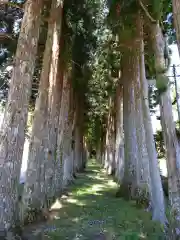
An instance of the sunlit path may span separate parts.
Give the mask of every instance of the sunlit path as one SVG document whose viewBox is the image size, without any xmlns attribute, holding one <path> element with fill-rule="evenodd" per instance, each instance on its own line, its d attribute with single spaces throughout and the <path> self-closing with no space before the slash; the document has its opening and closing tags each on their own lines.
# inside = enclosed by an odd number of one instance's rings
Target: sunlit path
<svg viewBox="0 0 180 240">
<path fill-rule="evenodd" d="M 50 221 L 48 227 L 46 225 L 44 232 L 49 238 L 47 239 L 64 239 L 75 240 L 82 239 L 80 240 L 91 239 L 129 239 L 126 237 L 135 237 L 132 239 L 159 239 L 158 235 L 161 231 L 158 225 L 150 220 L 150 215 L 144 211 L 136 208 L 133 202 L 130 203 L 115 197 L 117 186 L 111 178 L 106 176 L 105 172 L 98 167 L 94 162 L 90 162 L 85 174 L 79 174 L 75 184 L 69 188 L 69 194 L 65 195 L 59 200 L 57 199 L 55 203 L 51 208 L 52 212 L 51 216 L 53 220 Z"/>
</svg>

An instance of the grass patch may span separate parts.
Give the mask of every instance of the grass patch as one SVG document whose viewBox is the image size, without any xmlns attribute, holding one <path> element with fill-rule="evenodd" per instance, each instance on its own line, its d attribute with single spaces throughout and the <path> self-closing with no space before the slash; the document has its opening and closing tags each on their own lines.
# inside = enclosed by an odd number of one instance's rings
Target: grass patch
<svg viewBox="0 0 180 240">
<path fill-rule="evenodd" d="M 113 181 L 111 177 L 106 176 L 105 172 L 92 160 L 88 165 L 86 172 L 82 174 L 78 174 L 78 177 L 74 185 L 69 187 L 69 196 L 63 198 L 57 201 L 52 212 L 54 219 L 50 223 L 48 229 L 45 229 L 48 239 L 53 240 L 57 240 L 61 239 L 66 240 L 77 240 L 104 239 L 93 237 L 102 231 L 108 240 L 115 239 L 130 239 L 134 240 L 137 239 L 163 239 L 160 226 L 158 223 L 151 221 L 151 217 L 150 214 L 141 209 L 136 208 L 134 202 L 127 202 L 120 198 L 115 198 L 115 194 L 117 190 L 117 185 Z"/>
</svg>

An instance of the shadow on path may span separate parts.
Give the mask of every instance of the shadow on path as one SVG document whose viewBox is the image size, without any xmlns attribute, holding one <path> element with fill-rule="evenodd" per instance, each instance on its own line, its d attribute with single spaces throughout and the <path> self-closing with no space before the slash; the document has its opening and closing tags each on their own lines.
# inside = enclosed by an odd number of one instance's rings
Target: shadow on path
<svg viewBox="0 0 180 240">
<path fill-rule="evenodd" d="M 110 177 L 106 176 L 105 172 L 93 161 L 91 161 L 85 173 L 79 174 L 75 184 L 69 187 L 68 194 L 61 197 L 61 199 L 57 199 L 56 203 L 52 206 L 51 213 L 52 220 L 49 222 L 48 226 L 45 227 L 44 232 L 47 239 L 56 240 L 62 239 L 63 240 L 97 240 L 128 239 L 164 239 L 160 237 L 161 231 L 159 224 L 152 222 L 150 214 L 141 210 L 136 208 L 132 202 L 127 202 L 122 199 L 115 198 L 115 193 L 117 189 L 117 186 Z"/>
</svg>

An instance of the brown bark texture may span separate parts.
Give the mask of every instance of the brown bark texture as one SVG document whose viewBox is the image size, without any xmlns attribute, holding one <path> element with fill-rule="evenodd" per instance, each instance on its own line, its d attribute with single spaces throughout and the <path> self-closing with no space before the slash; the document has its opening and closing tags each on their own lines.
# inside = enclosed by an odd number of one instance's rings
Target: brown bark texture
<svg viewBox="0 0 180 240">
<path fill-rule="evenodd" d="M 49 152 L 45 159 L 45 177 L 44 182 L 45 186 L 45 190 L 47 201 L 46 205 L 48 207 L 54 197 L 56 192 L 55 185 L 54 173 L 56 168 L 56 156 L 57 144 L 58 130 L 59 122 L 60 104 L 62 92 L 62 82 L 61 71 L 63 71 L 62 56 L 61 58 L 62 49 L 60 53 L 61 44 L 63 41 L 63 35 L 61 39 L 61 34 L 63 2 L 60 0 L 56 0 L 56 11 L 54 17 L 55 20 L 54 23 L 53 35 L 52 54 L 49 77 L 48 106 L 48 112 L 47 129 L 48 127 L 47 147 L 46 152 Z"/>
<path fill-rule="evenodd" d="M 49 154 L 48 147 L 48 119 L 49 113 L 48 104 L 49 104 L 48 100 L 49 92 L 48 92 L 50 85 L 49 80 L 49 76 L 51 68 L 53 53 L 52 49 L 54 42 L 54 37 L 57 18 L 55 16 L 57 13 L 57 0 L 53 0 L 52 2 L 50 15 L 48 27 L 48 31 L 45 49 L 43 60 L 43 64 L 40 78 L 39 93 L 36 102 L 33 124 L 32 129 L 32 133 L 30 143 L 28 160 L 27 175 L 26 181 L 24 189 L 23 199 L 23 203 L 24 213 L 30 211 L 35 208 L 35 209 L 40 210 L 45 203 L 46 199 L 45 190 L 45 158 L 48 158 Z M 27 214 L 24 214 L 25 219 Z"/>
<path fill-rule="evenodd" d="M 141 72 L 140 70 L 141 77 L 140 77 L 142 89 L 142 105 L 144 120 L 145 131 L 146 137 L 147 149 L 149 157 L 149 166 L 151 181 L 151 188 L 152 190 L 151 195 L 151 199 L 153 219 L 159 221 L 163 224 L 167 223 L 166 222 L 164 198 L 162 186 L 158 164 L 158 162 L 154 139 L 152 125 L 149 106 L 148 97 L 148 86 L 146 77 L 145 68 L 144 54 L 141 54 L 140 63 Z M 144 53 L 144 43 L 145 42 L 141 41 L 141 52 Z"/>
<path fill-rule="evenodd" d="M 72 135 L 73 129 L 74 115 L 73 98 L 73 90 L 70 82 L 69 84 L 70 88 L 69 101 L 69 108 L 68 113 L 67 120 L 65 123 L 64 133 L 63 140 L 63 154 L 64 166 L 63 183 L 63 187 L 65 187 L 67 186 L 69 182 L 73 181 L 73 160 L 71 142 L 72 144 Z"/>
<path fill-rule="evenodd" d="M 176 32 L 177 44 L 178 44 L 179 56 L 180 54 L 180 4 L 179 0 L 172 0 L 173 12 L 174 23 Z"/>
<path fill-rule="evenodd" d="M 143 55 L 141 44 L 143 40 L 143 19 L 141 14 L 139 12 L 138 16 L 139 15 L 137 19 L 137 25 L 138 35 L 139 33 L 137 44 L 138 44 L 139 66 L 139 77 L 136 78 L 134 84 L 135 102 L 136 122 L 137 146 L 138 144 L 138 157 L 139 161 L 138 162 L 137 177 L 137 181 L 139 190 L 138 194 L 140 198 L 146 198 L 147 201 L 149 201 L 149 193 L 151 190 L 150 176 L 149 169 L 149 158 L 147 150 L 147 145 L 145 135 L 144 121 L 142 109 L 142 88 L 140 80 L 140 58 L 142 58 L 142 53 Z"/>
<path fill-rule="evenodd" d="M 69 110 L 70 104 L 70 86 L 67 73 L 65 73 L 63 79 L 63 88 L 62 92 L 61 105 L 59 119 L 58 136 L 57 141 L 56 160 L 55 180 L 55 188 L 58 195 L 61 191 L 62 192 L 63 185 L 64 167 L 64 158 L 63 154 L 64 144 L 64 136 L 68 119 Z"/>
<path fill-rule="evenodd" d="M 14 226 L 19 217 L 18 214 L 19 214 L 17 206 L 18 198 L 18 194 L 19 178 L 21 166 L 24 142 L 25 140 L 25 130 L 27 122 L 28 108 L 29 99 L 31 92 L 31 84 L 35 66 L 35 61 L 37 52 L 42 6 L 42 0 L 28 0 L 25 5 L 24 15 L 23 18 L 14 63 L 14 67 L 9 90 L 8 99 L 1 131 L 0 144 L 0 176 L 1 174 L 0 182 L 1 186 L 0 191 L 0 203 L 1 207 L 0 220 L 0 229 L 7 229 Z"/>
<path fill-rule="evenodd" d="M 155 57 L 156 77 L 156 81 L 160 81 L 162 79 L 166 80 L 167 84 L 165 91 L 159 93 L 160 95 L 160 105 L 161 119 L 163 135 L 166 149 L 167 162 L 168 180 L 169 194 L 169 198 L 171 206 L 171 215 L 173 222 L 174 234 L 180 237 L 180 186 L 179 182 L 180 172 L 180 150 L 176 134 L 175 126 L 173 116 L 172 107 L 172 103 L 170 93 L 169 79 L 166 75 L 166 72 L 161 70 L 166 69 L 164 55 L 164 40 L 162 34 L 161 27 L 157 24 L 151 26 L 152 38 L 152 44 L 154 52 Z"/>
<path fill-rule="evenodd" d="M 134 87 L 134 83 L 139 76 L 139 68 L 138 59 L 139 61 L 138 54 L 132 49 L 124 54 L 122 61 L 122 68 L 123 90 L 123 113 L 124 135 L 124 155 L 125 159 L 124 172 L 124 176 L 122 180 L 122 191 L 126 194 L 128 198 L 135 198 L 135 190 L 137 187 L 137 177 L 138 155 L 137 141 L 136 128 L 136 123 L 135 102 Z"/>
<path fill-rule="evenodd" d="M 116 112 L 115 123 L 116 135 L 115 140 L 116 140 L 115 159 L 116 169 L 115 176 L 118 182 L 121 182 L 122 179 L 124 174 L 124 142 L 123 123 L 123 88 L 121 84 L 119 84 L 117 88 L 116 99 Z"/>
</svg>

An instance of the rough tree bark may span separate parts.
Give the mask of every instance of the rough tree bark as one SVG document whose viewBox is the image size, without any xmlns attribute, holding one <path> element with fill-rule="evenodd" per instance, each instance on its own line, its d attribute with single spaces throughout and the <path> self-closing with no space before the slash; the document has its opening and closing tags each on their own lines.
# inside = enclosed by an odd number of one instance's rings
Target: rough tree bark
<svg viewBox="0 0 180 240">
<path fill-rule="evenodd" d="M 123 89 L 121 84 L 119 84 L 117 88 L 116 99 L 116 117 L 115 119 L 116 123 L 115 129 L 116 127 L 116 141 L 115 158 L 116 170 L 115 177 L 116 177 L 118 182 L 120 183 L 123 178 L 124 172 L 124 143 L 123 124 Z"/>
<path fill-rule="evenodd" d="M 115 173 L 115 125 L 114 120 L 115 122 L 114 106 L 114 100 L 112 103 L 111 111 L 110 115 L 111 115 L 110 119 L 110 123 L 108 124 L 110 124 L 109 129 L 110 127 L 109 143 L 109 149 L 110 147 L 109 155 L 109 159 L 108 174 L 111 175 Z"/>
<path fill-rule="evenodd" d="M 56 164 L 55 177 L 55 181 L 56 197 L 58 194 L 59 196 L 62 191 L 63 185 L 64 167 L 63 148 L 64 145 L 63 144 L 64 135 L 66 123 L 68 121 L 68 117 L 70 101 L 70 87 L 68 79 L 68 75 L 69 74 L 65 73 L 63 79 L 63 88 L 62 92 L 61 105 L 59 119 L 58 136 L 57 143 Z"/>
<path fill-rule="evenodd" d="M 83 137 L 83 159 L 85 166 L 85 168 L 89 157 L 89 155 L 87 143 L 84 135 Z"/>
<path fill-rule="evenodd" d="M 62 155 L 60 151 L 60 145 L 62 138 L 61 140 L 62 122 L 61 116 L 62 118 L 63 116 L 64 107 L 62 105 L 64 101 L 64 96 L 63 92 L 64 86 L 65 88 L 63 81 L 64 83 L 64 72 L 62 68 L 62 65 L 60 65 L 60 76 L 58 77 L 62 78 L 60 80 L 62 84 L 61 87 L 61 93 L 60 106 L 58 121 L 57 135 L 56 150 L 55 156 L 56 156 L 54 174 L 54 178 L 55 196 L 58 197 L 59 197 L 62 191 L 61 192 L 62 188 L 63 171 L 62 162 L 63 162 L 61 157 Z"/>
<path fill-rule="evenodd" d="M 76 100 L 76 114 L 75 131 L 75 160 L 76 170 L 78 171 L 82 171 L 83 169 L 83 112 L 84 114 L 83 99 L 79 96 L 75 96 Z"/>
<path fill-rule="evenodd" d="M 45 200 L 45 187 L 42 177 L 44 181 L 44 177 L 43 175 L 45 170 L 44 167 L 44 161 L 46 153 L 47 145 L 48 130 L 47 126 L 48 114 L 48 99 L 49 79 L 49 75 L 51 64 L 52 54 L 53 36 L 55 20 L 54 16 L 57 10 L 56 7 L 57 0 L 53 0 L 52 2 L 49 22 L 48 29 L 45 51 L 44 53 L 42 70 L 40 78 L 39 93 L 38 97 L 36 101 L 35 111 L 32 129 L 32 133 L 30 143 L 28 161 L 27 174 L 26 181 L 24 189 L 23 198 L 23 206 L 24 218 L 29 217 L 25 215 L 32 211 L 35 209 L 40 210 L 44 204 Z"/>
<path fill-rule="evenodd" d="M 134 47 L 129 50 L 126 50 L 122 58 L 122 69 L 123 91 L 123 113 L 124 135 L 124 155 L 125 159 L 124 172 L 124 176 L 122 180 L 121 190 L 123 195 L 128 198 L 135 198 L 135 190 L 137 187 L 137 177 L 138 155 L 137 141 L 136 128 L 136 123 L 135 119 L 136 119 L 135 107 L 134 100 L 135 102 L 134 91 L 134 83 L 139 76 L 139 58 L 137 52 Z"/>
<path fill-rule="evenodd" d="M 107 124 L 106 141 L 106 151 L 105 168 L 106 170 L 109 175 L 113 174 L 115 167 L 115 157 L 114 153 L 115 149 L 115 137 L 114 122 L 113 105 L 113 100 L 111 97 L 109 100 L 109 111 Z"/>
<path fill-rule="evenodd" d="M 179 56 L 180 54 L 180 4 L 179 0 L 172 0 L 173 12 L 174 23 L 176 32 L 177 44 L 178 44 Z"/>
<path fill-rule="evenodd" d="M 106 144 L 106 127 L 104 126 L 102 126 L 101 142 L 101 164 L 103 168 L 105 165 L 105 158 Z M 105 118 L 103 122 L 107 122 L 105 120 Z"/>
<path fill-rule="evenodd" d="M 75 136 L 74 135 L 75 139 L 75 144 L 74 148 L 75 147 L 74 166 L 74 170 L 77 172 L 79 172 L 81 167 L 81 159 L 82 161 L 80 154 L 80 140 L 79 125 L 79 106 L 77 98 L 77 95 L 76 98 L 76 104 L 75 108 L 76 114 L 75 131 L 74 130 Z"/>
<path fill-rule="evenodd" d="M 169 80 L 166 74 L 166 69 L 164 55 L 164 40 L 162 34 L 161 28 L 160 28 L 159 24 L 154 24 L 151 26 L 152 36 L 152 44 L 154 52 L 155 57 L 156 79 L 157 82 L 162 81 L 166 81 L 165 83 L 166 87 L 164 91 L 160 93 L 160 104 L 161 120 L 164 139 L 165 144 L 166 148 L 167 162 L 168 180 L 169 192 L 169 198 L 171 205 L 171 215 L 174 222 L 174 234 L 180 237 L 180 185 L 179 181 L 180 173 L 180 150 L 178 142 L 173 118 L 171 97 L 170 94 Z"/>
<path fill-rule="evenodd" d="M 75 114 L 74 115 L 73 100 L 73 90 L 71 84 L 72 83 L 69 83 L 70 87 L 70 91 L 69 98 L 70 96 L 69 104 L 69 108 L 67 120 L 65 124 L 63 142 L 63 156 L 64 166 L 63 185 L 64 189 L 69 183 L 69 182 L 73 181 L 73 163 L 72 148 L 71 143 L 72 145 L 72 135 L 74 122 L 74 118 Z"/>
<path fill-rule="evenodd" d="M 0 144 L 0 176 L 1 174 L 0 183 L 1 187 L 0 188 L 0 230 L 5 230 L 15 225 L 19 217 L 18 214 L 19 213 L 17 205 L 18 199 L 18 190 L 19 180 L 25 136 L 25 131 L 27 120 L 29 98 L 31 93 L 31 84 L 34 71 L 39 35 L 42 5 L 42 0 L 28 0 L 25 6 L 24 15 L 21 27 L 14 64 L 13 72 L 10 84 L 9 94 L 1 131 Z"/>
<path fill-rule="evenodd" d="M 149 194 L 151 191 L 150 175 L 149 168 L 149 158 L 147 150 L 147 145 L 145 135 L 144 120 L 142 110 L 142 98 L 141 91 L 140 76 L 137 78 L 135 78 L 134 86 L 135 100 L 136 123 L 137 145 L 138 143 L 138 157 L 139 161 L 138 162 L 137 176 L 138 188 L 139 186 L 138 196 L 136 196 L 143 200 L 147 199 L 145 200 L 147 201 L 146 205 L 149 201 Z M 143 37 L 143 19 L 140 13 L 137 19 L 137 27 L 139 35 L 139 40 L 136 42 L 139 43 L 138 49 L 139 51 L 139 57 L 141 57 L 141 46 L 141 37 Z"/>
<path fill-rule="evenodd" d="M 52 56 L 49 77 L 49 81 L 48 104 L 48 121 L 47 119 L 48 128 L 47 149 L 48 155 L 45 159 L 45 177 L 44 182 L 45 186 L 45 190 L 47 201 L 47 206 L 48 208 L 56 194 L 55 185 L 54 172 L 56 168 L 56 154 L 58 131 L 59 119 L 60 105 L 62 90 L 62 82 L 63 78 L 61 76 L 61 71 L 63 71 L 63 61 L 60 55 L 60 47 L 62 52 L 63 42 L 63 36 L 61 37 L 62 16 L 63 4 L 62 0 L 56 0 L 56 12 L 54 16 L 55 22 L 54 21 L 53 37 L 52 52 Z"/>
<path fill-rule="evenodd" d="M 173 74 L 175 87 L 176 97 L 176 103 L 178 115 L 179 125 L 179 130 L 180 128 L 180 96 L 178 88 L 177 79 L 176 66 L 177 65 L 173 64 Z"/>
<path fill-rule="evenodd" d="M 108 125 L 110 117 L 110 112 L 108 112 L 107 120 L 106 123 L 106 127 L 105 140 L 104 155 L 104 169 L 107 170 L 108 168 L 109 154 L 109 136 L 108 138 L 109 134 L 109 130 Z"/>
<path fill-rule="evenodd" d="M 162 186 L 158 164 L 158 162 L 154 139 L 152 125 L 149 107 L 148 96 L 148 87 L 147 83 L 145 70 L 144 53 L 144 46 L 143 37 L 141 40 L 141 48 L 140 69 L 140 76 L 142 96 L 142 107 L 143 111 L 144 123 L 146 137 L 147 149 L 149 157 L 149 167 L 151 180 L 152 194 L 151 192 L 152 202 L 151 200 L 152 208 L 153 219 L 159 221 L 163 224 L 165 224 L 166 220 L 165 212 L 164 199 L 163 191 Z"/>
<path fill-rule="evenodd" d="M 98 117 L 96 120 L 96 126 L 95 131 L 97 136 L 96 147 L 96 159 L 101 165 L 101 146 L 102 130 L 102 123 Z"/>
</svg>

